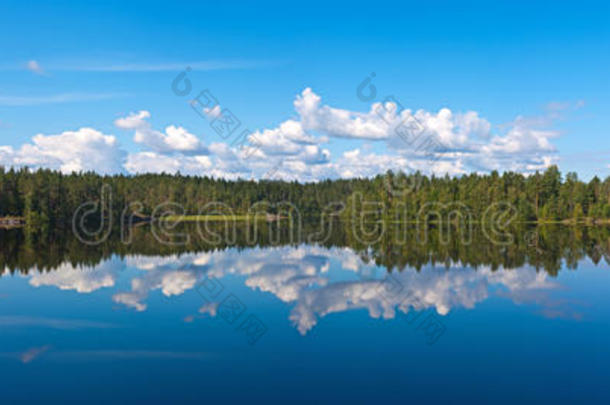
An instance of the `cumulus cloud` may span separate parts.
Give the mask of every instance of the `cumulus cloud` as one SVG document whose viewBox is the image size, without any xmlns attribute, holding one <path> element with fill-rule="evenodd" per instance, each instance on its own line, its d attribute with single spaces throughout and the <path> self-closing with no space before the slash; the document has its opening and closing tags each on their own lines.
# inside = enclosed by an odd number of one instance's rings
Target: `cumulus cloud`
<svg viewBox="0 0 610 405">
<path fill-rule="evenodd" d="M 120 128 L 125 129 L 137 129 L 137 128 L 149 125 L 146 119 L 150 118 L 151 116 L 149 112 L 144 110 L 135 113 L 131 113 L 127 116 L 115 120 L 115 125 Z"/>
<path fill-rule="evenodd" d="M 34 136 L 31 144 L 24 144 L 18 151 L 8 147 L 0 147 L 0 163 L 10 166 L 44 167 L 59 170 L 65 173 L 84 171 L 94 171 L 104 174 L 118 173 L 122 171 L 125 152 L 120 149 L 119 143 L 113 135 L 106 135 L 92 128 L 81 128 L 75 131 L 66 131 L 60 134 L 54 135 L 39 134 Z"/>
<path fill-rule="evenodd" d="M 390 170 L 404 169 L 408 167 L 409 163 L 404 157 L 397 156 L 381 155 L 373 153 L 364 154 L 360 149 L 355 149 L 343 153 L 342 157 L 338 161 L 335 166 L 339 176 L 344 178 L 361 177 L 368 177 Z"/>
<path fill-rule="evenodd" d="M 409 109 L 400 110 L 395 102 L 374 103 L 368 112 L 358 112 L 335 108 L 322 104 L 321 97 L 314 93 L 311 88 L 306 88 L 295 100 L 294 105 L 304 128 L 321 132 L 330 136 L 371 140 L 390 140 L 398 135 L 398 126 L 402 124 L 414 124 L 421 125 L 421 132 L 435 135 L 445 145 L 452 147 L 461 147 L 467 143 L 469 136 L 488 137 L 491 126 L 487 120 L 480 118 L 476 112 L 472 111 L 457 114 L 444 107 L 436 113 L 427 112 L 422 110 L 415 112 Z"/>
<path fill-rule="evenodd" d="M 441 175 L 446 173 L 457 174 L 470 171 L 511 170 L 527 173 L 546 168 L 555 162 L 557 151 L 551 140 L 559 134 L 555 131 L 548 129 L 557 116 L 548 114 L 544 116 L 531 118 L 518 117 L 507 125 L 499 126 L 497 131 L 493 133 L 491 123 L 474 112 L 456 113 L 447 108 L 442 108 L 437 113 L 420 110 L 414 112 L 408 108 L 398 112 L 398 106 L 392 102 L 373 104 L 369 112 L 363 113 L 333 108 L 322 104 L 321 98 L 310 89 L 306 89 L 296 98 L 295 107 L 305 128 L 338 137 L 384 141 L 389 149 L 398 152 L 380 155 L 378 159 L 383 167 L 396 166 L 406 171 L 414 170 Z M 339 160 L 339 171 L 357 172 L 341 165 Z M 350 157 L 343 155 L 344 162 Z"/>
<path fill-rule="evenodd" d="M 351 138 L 371 139 L 372 140 L 387 139 L 389 135 L 390 126 L 383 116 L 377 113 L 377 109 L 381 106 L 375 103 L 368 113 L 353 112 L 348 110 L 334 108 L 321 104 L 321 97 L 314 93 L 310 88 L 306 88 L 296 99 L 294 103 L 295 108 L 300 116 L 303 126 L 310 130 L 314 130 L 329 134 L 331 136 Z M 396 118 L 392 116 L 390 121 Z"/>
<path fill-rule="evenodd" d="M 148 121 L 151 115 L 148 111 L 143 110 L 136 113 L 132 113 L 125 117 L 115 120 L 115 124 L 118 128 L 135 130 L 134 139 L 135 142 L 146 146 L 156 152 L 163 153 L 177 152 L 203 154 L 207 153 L 207 150 L 201 141 L 194 135 L 181 126 L 170 125 L 165 128 L 165 132 L 154 130 Z"/>
<path fill-rule="evenodd" d="M 180 173 L 230 179 L 276 179 L 306 181 L 316 181 L 327 178 L 369 177 L 391 170 L 410 172 L 418 170 L 426 174 L 457 175 L 474 171 L 481 172 L 510 170 L 525 173 L 541 170 L 557 162 L 557 150 L 552 141 L 560 134 L 550 128 L 564 111 L 580 108 L 581 104 L 550 103 L 546 109 L 547 113 L 539 117 L 518 117 L 507 124 L 493 125 L 476 111 L 456 112 L 448 108 L 433 111 L 402 109 L 394 102 L 373 103 L 365 112 L 348 110 L 324 104 L 321 97 L 309 87 L 295 96 L 294 105 L 296 116 L 286 119 L 273 127 L 258 129 L 246 135 L 244 146 L 232 141 L 214 142 L 208 147 L 195 135 L 179 124 L 167 125 L 163 131 L 154 129 L 150 123 L 151 113 L 146 110 L 136 111 L 115 120 L 115 127 L 133 132 L 133 140 L 142 149 L 127 153 L 120 149 L 116 138 L 90 128 L 64 132 L 58 135 L 36 135 L 31 142 L 15 150 L 8 146 L 0 146 L 0 164 L 55 168 L 67 172 L 74 170 L 94 170 L 104 173 L 126 172 L 130 173 Z M 339 139 L 339 152 L 334 153 L 325 145 Z M 213 120 L 220 112 L 220 107 L 204 111 Z M 376 145 L 368 150 L 360 145 L 363 140 Z"/>
<path fill-rule="evenodd" d="M 320 141 L 305 132 L 301 123 L 293 120 L 289 120 L 280 124 L 277 128 L 258 131 L 250 135 L 250 142 L 259 147 L 269 154 L 279 154 L 294 155 L 300 153 L 304 145 L 314 145 Z"/>
<path fill-rule="evenodd" d="M 457 175 L 471 171 L 512 170 L 527 173 L 546 168 L 556 161 L 556 150 L 551 140 L 559 134 L 547 128 L 552 123 L 547 119 L 543 122 L 519 117 L 509 124 L 494 131 L 491 123 L 474 111 L 454 112 L 445 107 L 435 112 L 405 109 L 401 111 L 394 102 L 374 103 L 366 113 L 332 107 L 322 103 L 322 98 L 309 87 L 296 96 L 294 104 L 298 119 L 289 119 L 272 128 L 254 131 L 248 138 L 249 144 L 236 154 L 255 178 L 268 178 L 289 180 L 314 181 L 324 178 L 351 177 L 369 177 L 391 170 L 408 172 L 418 170 L 426 174 Z M 385 143 L 386 152 L 365 152 L 358 147 L 333 158 L 330 150 L 323 147 L 332 137 Z"/>
<path fill-rule="evenodd" d="M 200 175 L 207 174 L 208 169 L 212 168 L 212 162 L 209 156 L 205 155 L 185 156 L 170 156 L 153 152 L 141 152 L 129 154 L 125 163 L 125 169 L 129 172 L 134 174 L 143 173 L 167 173 L 174 174 L 178 172 L 191 175 Z"/>
</svg>

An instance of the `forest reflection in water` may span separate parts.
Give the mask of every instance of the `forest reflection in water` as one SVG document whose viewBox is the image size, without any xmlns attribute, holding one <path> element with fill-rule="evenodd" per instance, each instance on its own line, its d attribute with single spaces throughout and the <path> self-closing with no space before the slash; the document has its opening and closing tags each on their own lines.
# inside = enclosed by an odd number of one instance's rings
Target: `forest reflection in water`
<svg viewBox="0 0 610 405">
<path fill-rule="evenodd" d="M 563 268 L 576 269 L 579 261 L 588 257 L 596 264 L 603 260 L 610 264 L 610 226 L 573 226 L 553 225 L 521 227 L 504 231 L 500 237 L 490 237 L 489 232 L 476 226 L 466 230 L 455 228 L 439 229 L 432 227 L 424 232 L 407 227 L 391 226 L 378 235 L 369 234 L 367 239 L 355 235 L 349 225 L 337 222 L 321 230 L 319 224 L 305 224 L 299 231 L 273 222 L 255 227 L 237 223 L 228 230 L 221 226 L 214 227 L 208 224 L 206 229 L 186 223 L 172 229 L 171 232 L 155 230 L 155 225 L 147 224 L 130 229 L 127 237 L 118 231 L 101 243 L 94 245 L 84 243 L 69 232 L 32 233 L 21 229 L 0 229 L 0 268 L 7 272 L 51 271 L 66 263 L 73 265 L 93 266 L 115 255 L 121 256 L 138 255 L 164 257 L 178 254 L 215 251 L 233 248 L 238 249 L 308 245 L 330 248 L 348 248 L 367 263 L 373 263 L 390 271 L 409 267 L 419 270 L 430 264 L 437 266 L 467 266 L 471 267 L 488 266 L 493 270 L 501 267 L 508 269 L 529 265 L 555 276 Z"/>
</svg>

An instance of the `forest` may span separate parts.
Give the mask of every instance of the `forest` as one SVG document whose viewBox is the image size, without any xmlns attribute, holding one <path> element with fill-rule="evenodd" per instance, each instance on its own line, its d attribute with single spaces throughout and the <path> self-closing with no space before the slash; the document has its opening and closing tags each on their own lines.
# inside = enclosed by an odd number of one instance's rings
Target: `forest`
<svg viewBox="0 0 610 405">
<path fill-rule="evenodd" d="M 574 172 L 563 176 L 555 165 L 544 171 L 527 176 L 512 172 L 481 174 L 474 173 L 457 177 L 444 176 L 440 177 L 390 172 L 371 178 L 342 179 L 305 183 L 264 180 L 229 180 L 192 176 L 163 174 L 123 175 L 103 176 L 91 172 L 66 174 L 51 170 L 7 169 L 0 167 L 0 218 L 21 218 L 28 226 L 45 227 L 64 227 L 69 226 L 76 208 L 89 201 L 100 201 L 103 187 L 111 191 L 108 206 L 117 212 L 129 214 L 132 204 L 138 201 L 138 212 L 142 215 L 154 215 L 157 205 L 170 202 L 180 204 L 183 208 L 182 214 L 198 214 L 211 203 L 220 202 L 228 214 L 239 215 L 248 214 L 256 203 L 267 202 L 272 212 L 274 204 L 287 202 L 304 217 L 318 217 L 334 204 L 342 205 L 341 215 L 347 220 L 353 214 L 366 209 L 379 219 L 401 222 L 414 220 L 430 211 L 463 209 L 468 212 L 468 219 L 479 220 L 491 206 L 511 206 L 519 222 L 600 221 L 610 219 L 610 176 L 603 181 L 596 177 L 582 182 Z"/>
</svg>

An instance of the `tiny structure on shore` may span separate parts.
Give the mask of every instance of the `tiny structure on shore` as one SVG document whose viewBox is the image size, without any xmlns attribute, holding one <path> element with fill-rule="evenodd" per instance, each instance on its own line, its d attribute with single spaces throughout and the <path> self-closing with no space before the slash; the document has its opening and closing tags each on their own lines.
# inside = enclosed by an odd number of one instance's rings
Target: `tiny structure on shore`
<svg viewBox="0 0 610 405">
<path fill-rule="evenodd" d="M 269 214 L 271 213 L 266 213 L 266 221 L 269 222 L 274 222 L 282 220 L 280 215 Z"/>
<path fill-rule="evenodd" d="M 0 227 L 19 227 L 25 225 L 25 219 L 20 217 L 0 217 Z"/>
</svg>

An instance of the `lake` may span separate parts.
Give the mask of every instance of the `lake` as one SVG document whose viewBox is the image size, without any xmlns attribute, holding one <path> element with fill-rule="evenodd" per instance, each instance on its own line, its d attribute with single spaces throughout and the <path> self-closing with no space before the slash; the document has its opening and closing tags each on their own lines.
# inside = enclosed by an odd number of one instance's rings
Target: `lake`
<svg viewBox="0 0 610 405">
<path fill-rule="evenodd" d="M 422 236 L 399 229 L 371 239 L 356 238 L 340 224 L 332 229 L 301 229 L 297 235 L 287 235 L 281 224 L 267 224 L 255 233 L 240 224 L 227 235 L 211 230 L 206 235 L 189 225 L 159 232 L 145 224 L 95 245 L 84 243 L 70 233 L 34 234 L 18 229 L 0 231 L 0 375 L 4 404 L 22 401 L 153 402 L 263 401 L 267 402 L 512 403 L 607 403 L 610 393 L 610 228 L 552 226 L 516 229 L 498 241 L 475 229 L 467 234 L 431 228 Z"/>
</svg>

